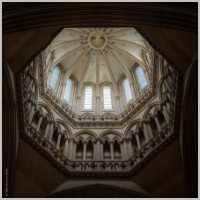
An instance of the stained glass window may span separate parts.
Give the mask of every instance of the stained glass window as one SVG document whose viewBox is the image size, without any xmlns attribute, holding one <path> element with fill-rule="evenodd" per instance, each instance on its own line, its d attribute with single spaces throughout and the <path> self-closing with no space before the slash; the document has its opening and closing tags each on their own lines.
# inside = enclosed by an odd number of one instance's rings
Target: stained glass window
<svg viewBox="0 0 200 200">
<path fill-rule="evenodd" d="M 58 84 L 59 79 L 61 71 L 60 73 L 60 71 L 59 67 L 55 67 L 53 70 L 51 77 L 50 83 L 50 87 L 55 90 Z"/>
<path fill-rule="evenodd" d="M 137 67 L 136 71 L 136 75 L 141 89 L 145 88 L 148 84 L 147 80 L 141 67 Z"/>
<path fill-rule="evenodd" d="M 64 98 L 69 104 L 71 102 L 72 96 L 73 82 L 71 79 L 68 79 L 66 86 L 64 97 Z"/>
<path fill-rule="evenodd" d="M 111 93 L 111 89 L 110 86 L 104 86 L 103 89 L 104 103 L 104 109 L 112 109 Z"/>
<path fill-rule="evenodd" d="M 125 79 L 124 79 L 123 83 L 123 87 L 124 93 L 126 100 L 127 104 L 132 98 L 132 96 L 130 86 L 127 78 Z"/>
<path fill-rule="evenodd" d="M 84 90 L 85 94 L 84 101 L 84 109 L 92 109 L 92 105 L 93 93 L 93 87 L 91 86 L 85 86 Z"/>
</svg>

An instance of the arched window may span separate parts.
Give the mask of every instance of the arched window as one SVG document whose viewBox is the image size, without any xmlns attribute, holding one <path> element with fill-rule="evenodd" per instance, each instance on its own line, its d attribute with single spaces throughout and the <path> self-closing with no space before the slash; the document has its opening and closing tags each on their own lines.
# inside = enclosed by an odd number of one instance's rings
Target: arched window
<svg viewBox="0 0 200 200">
<path fill-rule="evenodd" d="M 141 67 L 137 67 L 136 69 L 136 73 L 137 79 L 141 89 L 144 89 L 148 84 L 147 80 L 143 71 Z"/>
<path fill-rule="evenodd" d="M 64 95 L 64 99 L 69 103 L 71 102 L 72 98 L 73 83 L 72 79 L 68 79 L 67 84 L 66 82 L 66 87 Z"/>
<path fill-rule="evenodd" d="M 58 85 L 61 72 L 59 67 L 56 66 L 53 70 L 50 81 L 50 87 L 55 90 Z"/>
<path fill-rule="evenodd" d="M 107 85 L 103 87 L 103 91 L 104 105 L 104 109 L 112 109 L 112 105 L 111 94 L 111 87 L 108 85 Z"/>
<path fill-rule="evenodd" d="M 85 85 L 84 92 L 84 96 L 85 94 L 84 99 L 84 109 L 92 109 L 92 105 L 93 95 L 93 87 L 90 85 L 86 86 Z"/>
<path fill-rule="evenodd" d="M 123 90 L 127 104 L 132 98 L 132 96 L 130 86 L 127 78 L 124 79 L 122 85 L 123 83 Z"/>
</svg>

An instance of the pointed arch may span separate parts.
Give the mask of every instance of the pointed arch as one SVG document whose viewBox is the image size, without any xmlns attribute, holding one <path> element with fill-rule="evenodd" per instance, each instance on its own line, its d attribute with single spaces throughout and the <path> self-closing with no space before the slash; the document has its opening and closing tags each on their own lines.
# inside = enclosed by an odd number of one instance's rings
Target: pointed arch
<svg viewBox="0 0 200 200">
<path fill-rule="evenodd" d="M 48 105 L 42 102 L 39 102 L 37 105 L 45 110 L 47 110 L 45 111 L 49 114 L 48 115 L 49 120 L 54 120 L 54 117 L 52 112 Z"/>
<path fill-rule="evenodd" d="M 77 131 L 79 132 L 75 133 L 73 137 L 76 139 L 77 138 L 80 136 L 87 135 L 88 136 L 87 140 L 88 138 L 93 139 L 93 142 L 96 138 L 97 140 L 97 135 L 93 132 L 89 130 L 80 130 L 82 131 Z"/>
<path fill-rule="evenodd" d="M 114 135 L 114 137 L 117 137 L 121 140 L 123 137 L 123 135 L 119 132 L 115 130 L 108 130 L 104 132 L 99 135 L 99 138 L 105 140 L 103 139 L 109 135 Z"/>
<path fill-rule="evenodd" d="M 55 123 L 60 124 L 65 128 L 66 132 L 65 133 L 68 139 L 69 137 L 69 139 L 73 138 L 73 135 L 71 130 L 67 124 L 63 121 L 59 119 L 55 121 L 57 122 Z"/>
<path fill-rule="evenodd" d="M 150 107 L 148 107 L 143 115 L 142 120 L 148 120 L 148 116 L 150 115 L 154 115 L 155 113 L 155 109 L 158 107 L 156 106 L 160 106 L 160 103 L 158 102 L 154 103 L 153 103 L 148 106 Z"/>
<path fill-rule="evenodd" d="M 136 120 L 135 120 L 127 126 L 126 131 L 125 129 L 124 136 L 125 138 L 129 138 L 130 136 L 130 130 L 131 130 L 133 126 L 138 126 L 136 125 L 141 123 L 141 121 L 142 120 L 138 119 Z"/>
</svg>

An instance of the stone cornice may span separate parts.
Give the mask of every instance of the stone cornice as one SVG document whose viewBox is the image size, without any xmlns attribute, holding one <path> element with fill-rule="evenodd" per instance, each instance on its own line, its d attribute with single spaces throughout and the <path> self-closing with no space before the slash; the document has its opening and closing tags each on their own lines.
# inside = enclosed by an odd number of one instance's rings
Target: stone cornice
<svg viewBox="0 0 200 200">
<path fill-rule="evenodd" d="M 26 132 L 23 133 L 22 138 L 32 145 L 37 146 L 37 150 L 42 153 L 63 173 L 69 177 L 89 177 L 87 176 L 94 177 L 132 177 L 136 173 L 143 167 L 157 154 L 167 145 L 176 138 L 177 134 L 174 132 L 173 128 L 167 127 L 165 131 L 165 129 L 159 134 L 154 138 L 140 150 L 132 156 L 132 157 L 125 161 L 117 161 L 119 160 L 113 161 L 84 161 L 82 160 L 78 161 L 70 160 L 66 157 L 58 150 L 48 141 L 41 136 L 41 135 L 36 133 L 33 129 L 27 134 Z M 81 164 L 83 170 L 78 170 Z M 112 167 L 112 170 L 109 168 Z"/>
</svg>

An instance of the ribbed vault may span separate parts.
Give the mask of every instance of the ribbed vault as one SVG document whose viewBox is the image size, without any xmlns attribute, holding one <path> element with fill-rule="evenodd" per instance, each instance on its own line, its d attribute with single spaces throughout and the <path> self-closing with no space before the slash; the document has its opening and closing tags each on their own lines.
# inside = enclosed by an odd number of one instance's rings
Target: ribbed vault
<svg viewBox="0 0 200 200">
<path fill-rule="evenodd" d="M 122 75 L 125 74 L 132 83 L 133 81 L 130 72 L 134 64 L 137 64 L 142 66 L 148 68 L 148 62 L 145 58 L 145 54 L 148 58 L 150 47 L 144 38 L 133 28 L 64 28 L 51 43 L 48 48 L 48 52 L 52 53 L 53 59 L 48 67 L 49 71 L 59 63 L 63 66 L 64 71 L 63 72 L 66 79 L 73 74 L 74 77 L 82 83 L 87 82 L 95 83 L 102 84 L 100 83 L 110 82 L 114 83 L 118 82 Z"/>
</svg>

